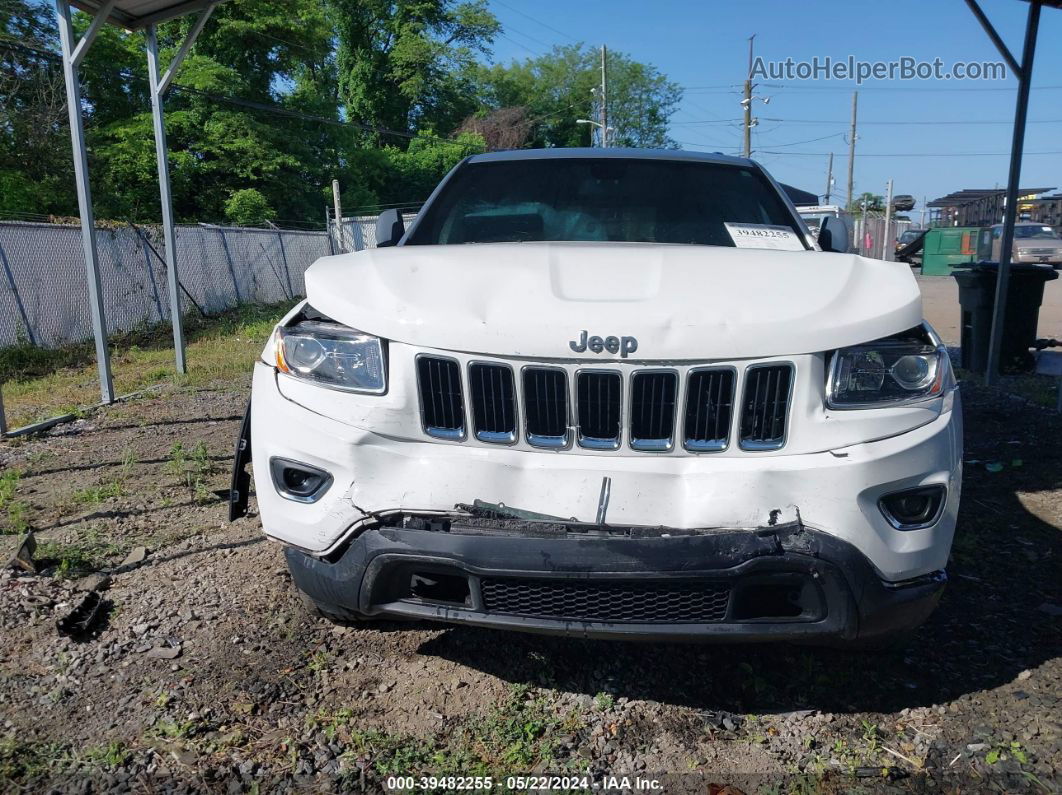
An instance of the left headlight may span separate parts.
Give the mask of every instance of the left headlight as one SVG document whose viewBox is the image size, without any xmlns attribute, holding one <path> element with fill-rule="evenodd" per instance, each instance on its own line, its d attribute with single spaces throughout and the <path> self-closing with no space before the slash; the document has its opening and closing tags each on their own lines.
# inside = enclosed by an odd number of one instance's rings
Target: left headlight
<svg viewBox="0 0 1062 795">
<path fill-rule="evenodd" d="M 887 338 L 876 342 L 838 350 L 833 355 L 827 386 L 827 406 L 836 409 L 860 409 L 885 407 L 919 402 L 940 396 L 950 384 L 951 374 L 947 351 L 944 347 L 915 339 Z"/>
<path fill-rule="evenodd" d="M 274 355 L 277 369 L 287 374 L 314 382 L 319 385 L 347 391 L 380 394 L 386 391 L 386 366 L 384 346 L 381 339 L 333 322 L 305 320 L 289 327 L 278 327 L 275 332 Z"/>
</svg>

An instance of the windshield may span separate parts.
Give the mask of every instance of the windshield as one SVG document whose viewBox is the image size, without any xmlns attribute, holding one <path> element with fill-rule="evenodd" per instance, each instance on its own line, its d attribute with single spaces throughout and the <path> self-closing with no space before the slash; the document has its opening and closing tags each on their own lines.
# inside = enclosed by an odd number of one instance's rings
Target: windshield
<svg viewBox="0 0 1062 795">
<path fill-rule="evenodd" d="M 588 241 L 641 242 L 735 246 L 725 223 L 785 226 L 796 234 L 801 248 L 805 248 L 803 233 L 774 187 L 756 169 L 722 164 L 647 159 L 561 158 L 469 163 L 459 169 L 427 208 L 406 243 L 416 245 L 541 241 Z"/>
<path fill-rule="evenodd" d="M 1059 239 L 1059 235 L 1049 226 L 1025 225 L 1021 226 L 1015 226 L 1014 233 L 1015 238 L 1030 239 L 1030 238 L 1041 239 Z"/>
</svg>

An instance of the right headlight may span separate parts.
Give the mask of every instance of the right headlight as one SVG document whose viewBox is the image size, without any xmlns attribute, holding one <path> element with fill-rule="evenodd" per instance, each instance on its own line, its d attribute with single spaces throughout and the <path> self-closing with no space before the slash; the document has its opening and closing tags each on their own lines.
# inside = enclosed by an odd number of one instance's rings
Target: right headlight
<svg viewBox="0 0 1062 795">
<path fill-rule="evenodd" d="M 379 394 L 386 392 L 386 364 L 382 339 L 327 320 L 303 320 L 290 327 L 279 327 L 275 330 L 274 347 L 275 364 L 278 370 L 289 375 L 328 387 L 346 391 Z"/>
<path fill-rule="evenodd" d="M 827 406 L 834 409 L 868 409 L 914 403 L 940 396 L 951 383 L 950 361 L 944 345 L 936 345 L 916 339 L 887 338 L 872 343 L 841 349 L 833 354 L 827 385 Z"/>
</svg>

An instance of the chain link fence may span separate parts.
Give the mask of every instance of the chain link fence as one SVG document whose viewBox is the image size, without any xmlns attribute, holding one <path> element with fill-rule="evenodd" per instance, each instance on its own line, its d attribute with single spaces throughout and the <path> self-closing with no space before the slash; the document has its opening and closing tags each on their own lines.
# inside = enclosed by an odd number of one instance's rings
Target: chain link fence
<svg viewBox="0 0 1062 795">
<path fill-rule="evenodd" d="M 868 213 L 864 216 L 856 217 L 854 223 L 855 246 L 859 254 L 867 257 L 884 259 L 890 261 L 895 260 L 895 244 L 902 232 L 911 227 L 911 220 L 890 219 L 887 230 L 884 214 Z"/>
<path fill-rule="evenodd" d="M 92 338 L 93 332 L 80 227 L 24 222 L 0 222 L 0 347 L 23 343 L 52 348 Z M 304 272 L 318 258 L 335 252 L 334 242 L 328 232 L 197 225 L 181 225 L 176 228 L 179 279 L 186 297 L 208 315 L 245 303 L 274 303 L 304 296 Z M 164 243 L 160 227 L 97 228 L 96 234 L 108 334 L 154 325 L 170 318 Z"/>
<path fill-rule="evenodd" d="M 375 248 L 377 244 L 376 237 L 376 224 L 378 215 L 363 215 L 362 216 L 344 217 L 340 226 L 341 231 L 337 240 L 337 246 L 343 251 L 358 251 L 368 248 Z M 417 213 L 403 213 L 404 228 L 409 228 Z M 330 225 L 334 228 L 334 222 L 330 220 Z"/>
</svg>

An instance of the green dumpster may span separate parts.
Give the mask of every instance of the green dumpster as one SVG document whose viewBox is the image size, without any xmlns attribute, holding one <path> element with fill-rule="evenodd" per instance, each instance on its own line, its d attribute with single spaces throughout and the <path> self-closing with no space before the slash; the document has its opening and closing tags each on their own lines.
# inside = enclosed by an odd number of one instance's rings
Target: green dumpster
<svg viewBox="0 0 1062 795">
<path fill-rule="evenodd" d="M 928 230 L 924 241 L 921 274 L 926 275 L 949 275 L 954 266 L 972 263 L 978 261 L 978 248 L 981 229 L 977 227 L 941 227 Z"/>
</svg>

